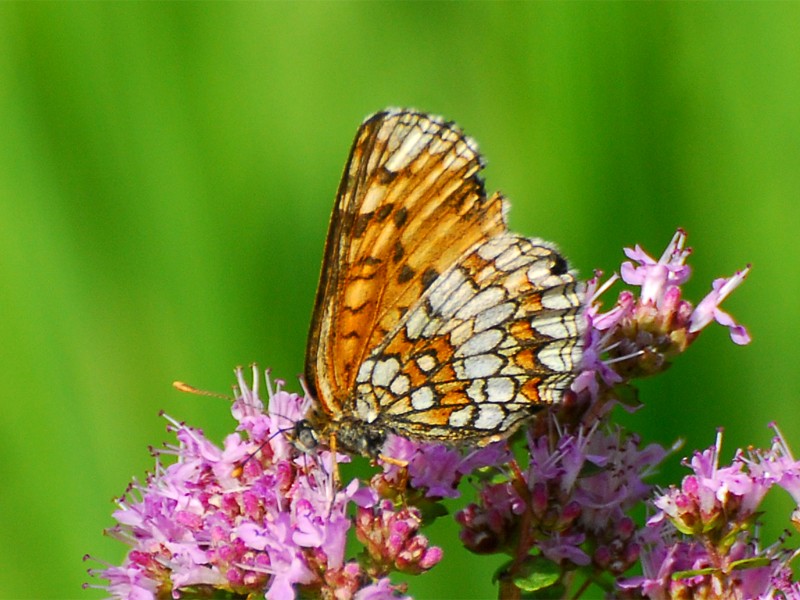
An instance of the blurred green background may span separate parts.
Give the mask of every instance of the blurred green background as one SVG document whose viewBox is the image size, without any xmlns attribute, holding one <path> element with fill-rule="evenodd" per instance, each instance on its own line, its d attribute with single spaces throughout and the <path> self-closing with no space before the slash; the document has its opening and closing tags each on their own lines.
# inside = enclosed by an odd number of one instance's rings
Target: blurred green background
<svg viewBox="0 0 800 600">
<path fill-rule="evenodd" d="M 100 592 L 83 592 L 85 552 L 118 564 L 126 548 L 104 536 L 116 496 L 153 464 L 146 448 L 168 440 L 160 408 L 221 440 L 232 424 L 225 401 L 179 394 L 169 387 L 175 378 L 221 393 L 230 390 L 233 366 L 258 362 L 297 387 L 330 208 L 352 137 L 364 116 L 386 106 L 411 106 L 453 118 L 477 139 L 488 159 L 487 188 L 503 190 L 512 201 L 511 228 L 557 241 L 583 274 L 618 268 L 622 247 L 639 242 L 658 256 L 678 225 L 688 230 L 695 275 L 687 293 L 698 301 L 714 279 L 752 262 L 754 272 L 724 307 L 751 329 L 753 345 L 735 348 L 724 329 L 715 326 L 665 375 L 641 385 L 647 407 L 623 420 L 649 440 L 668 444 L 683 436 L 689 449 L 710 446 L 718 426 L 725 426 L 727 458 L 737 446 L 769 443 L 768 421 L 777 420 L 800 455 L 797 356 L 800 226 L 800 3 L 673 4 L 360 3 L 158 3 L 0 4 L 0 366 L 2 373 L 0 532 L 0 595 L 10 598 L 102 597 Z M 490 576 L 498 563 L 458 552 L 454 526 L 441 522 L 430 534 L 450 551 L 438 569 L 411 582 L 410 592 L 418 598 L 483 598 L 495 595 Z M 787 526 L 791 502 L 781 496 L 772 502 L 767 538 Z M 682 474 L 675 456 L 658 481 L 676 481 Z"/>
</svg>

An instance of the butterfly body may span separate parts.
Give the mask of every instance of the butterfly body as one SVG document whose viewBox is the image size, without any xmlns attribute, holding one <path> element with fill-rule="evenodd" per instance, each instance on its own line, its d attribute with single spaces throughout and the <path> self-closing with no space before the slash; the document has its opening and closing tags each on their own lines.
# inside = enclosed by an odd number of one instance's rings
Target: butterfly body
<svg viewBox="0 0 800 600">
<path fill-rule="evenodd" d="M 309 439 L 334 436 L 339 447 L 368 456 L 377 457 L 388 432 L 431 442 L 482 445 L 508 436 L 543 405 L 559 401 L 574 377 L 581 358 L 583 325 L 581 288 L 556 249 L 548 243 L 508 232 L 505 223 L 506 201 L 497 193 L 488 199 L 478 172 L 484 165 L 474 142 L 452 124 L 424 113 L 400 110 L 380 112 L 365 120 L 355 139 L 334 207 L 307 350 L 306 379 L 319 404 L 307 422 L 298 426 Z"/>
</svg>

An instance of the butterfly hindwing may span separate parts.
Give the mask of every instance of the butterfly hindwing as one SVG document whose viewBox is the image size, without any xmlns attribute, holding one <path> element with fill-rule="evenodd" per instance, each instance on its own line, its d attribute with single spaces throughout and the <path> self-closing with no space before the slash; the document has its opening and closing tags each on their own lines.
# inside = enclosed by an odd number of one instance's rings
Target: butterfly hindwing
<svg viewBox="0 0 800 600">
<path fill-rule="evenodd" d="M 582 302 L 582 293 L 560 254 L 548 244 L 507 233 L 478 245 L 435 281 L 362 366 L 357 382 L 363 416 L 379 415 L 380 424 L 408 437 L 452 442 L 473 440 L 484 444 L 507 435 L 543 405 L 559 401 L 580 360 L 581 321 L 578 316 Z"/>
</svg>

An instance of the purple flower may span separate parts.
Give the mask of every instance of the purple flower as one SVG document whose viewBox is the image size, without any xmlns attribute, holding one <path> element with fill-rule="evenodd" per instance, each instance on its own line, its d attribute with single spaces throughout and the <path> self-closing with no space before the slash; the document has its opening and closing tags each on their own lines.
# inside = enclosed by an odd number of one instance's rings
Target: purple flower
<svg viewBox="0 0 800 600">
<path fill-rule="evenodd" d="M 674 236 L 658 261 L 650 257 L 638 244 L 632 249 L 628 248 L 624 249 L 625 255 L 637 263 L 624 262 L 621 267 L 621 277 L 627 284 L 641 287 L 640 301 L 644 304 L 652 304 L 661 307 L 667 300 L 667 292 L 672 288 L 680 286 L 689 279 L 691 272 L 690 267 L 684 263 L 691 253 L 691 249 L 684 248 L 686 237 L 685 231 L 679 229 Z"/>
<path fill-rule="evenodd" d="M 409 507 L 394 511 L 391 501 L 384 501 L 371 507 L 359 507 L 356 518 L 356 536 L 365 547 L 370 559 L 367 571 L 375 578 L 396 570 L 407 573 L 418 574 L 435 566 L 442 558 L 441 548 L 429 547 L 427 538 L 417 533 L 421 523 L 421 515 L 417 509 Z"/>
<path fill-rule="evenodd" d="M 742 345 L 750 342 L 750 337 L 744 326 L 737 324 L 730 315 L 720 309 L 719 305 L 734 289 L 740 285 L 749 272 L 749 264 L 745 269 L 738 271 L 730 278 L 720 278 L 715 280 L 712 285 L 712 290 L 698 305 L 692 313 L 689 319 L 689 333 L 695 333 L 703 328 L 713 320 L 729 328 L 732 340 L 736 343 Z"/>
<path fill-rule="evenodd" d="M 384 482 L 372 484 L 377 490 L 386 487 L 397 487 L 401 479 L 407 479 L 413 488 L 424 491 L 425 496 L 429 498 L 457 498 L 459 494 L 457 487 L 464 476 L 468 475 L 477 469 L 489 466 L 497 466 L 507 463 L 511 455 L 505 442 L 494 443 L 465 453 L 457 449 L 440 444 L 415 442 L 395 435 L 390 435 L 383 449 L 384 456 L 390 457 L 391 461 L 381 461 L 385 472 L 378 476 Z"/>
<path fill-rule="evenodd" d="M 772 423 L 771 426 L 775 433 L 771 448 L 767 451 L 751 449 L 741 460 L 748 465 L 750 472 L 764 481 L 772 482 L 787 491 L 792 497 L 797 506 L 793 512 L 791 520 L 794 527 L 800 532 L 800 461 L 795 460 L 788 445 L 776 424 Z"/>
<path fill-rule="evenodd" d="M 680 488 L 672 486 L 651 502 L 658 512 L 647 522 L 652 534 L 647 536 L 642 555 L 643 575 L 618 582 L 622 590 L 637 591 L 646 597 L 654 599 L 681 597 L 789 598 L 800 592 L 800 587 L 791 581 L 790 563 L 797 553 L 783 547 L 782 539 L 763 549 L 758 541 L 756 522 L 761 502 L 770 487 L 783 480 L 785 475 L 798 473 L 798 463 L 793 460 L 782 437 L 778 434 L 770 450 L 737 451 L 731 465 L 719 466 L 722 436 L 720 431 L 714 446 L 702 452 L 696 452 L 687 466 L 691 468 L 692 474 L 684 478 Z"/>
<path fill-rule="evenodd" d="M 742 534 L 732 543 L 725 554 L 721 554 L 707 544 L 696 540 L 677 539 L 664 530 L 661 539 L 647 546 L 641 560 L 643 575 L 617 581 L 619 589 L 632 594 L 621 597 L 644 598 L 655 600 L 667 600 L 675 598 L 740 598 L 744 599 L 793 598 L 800 588 L 791 581 L 791 570 L 788 565 L 794 555 L 783 550 L 776 544 L 762 549 L 753 541 L 745 541 Z"/>
<path fill-rule="evenodd" d="M 640 288 L 638 297 L 630 290 L 621 291 L 614 307 L 601 313 L 600 298 L 615 280 L 616 276 L 600 287 L 596 277 L 589 284 L 589 305 L 586 312 L 588 327 L 583 369 L 571 388 L 579 395 L 589 394 L 595 402 L 621 399 L 611 390 L 620 383 L 661 372 L 696 339 L 702 329 L 714 320 L 729 328 L 734 342 L 745 345 L 750 339 L 744 327 L 735 323 L 732 317 L 719 308 L 720 303 L 743 281 L 749 271 L 749 266 L 728 279 L 719 279 L 714 282 L 712 291 L 695 307 L 682 297 L 682 286 L 692 273 L 686 262 L 692 250 L 685 247 L 686 233 L 678 229 L 660 259 L 655 260 L 638 245 L 624 250 L 629 260 L 621 264 L 620 273 L 624 283 Z"/>
<path fill-rule="evenodd" d="M 301 454 L 283 435 L 308 410 L 309 400 L 268 385 L 269 413 L 264 413 L 264 403 L 260 400 L 258 371 L 254 368 L 252 389 L 246 384 L 241 370 L 237 370 L 238 392 L 232 408 L 240 432 L 227 436 L 222 448 L 212 443 L 200 431 L 170 419 L 170 427 L 180 443 L 157 452 L 156 470 L 144 484 L 133 483 L 114 514 L 118 524 L 108 532 L 132 547 L 123 565 L 90 570 L 91 574 L 109 581 L 103 589 L 118 598 L 149 598 L 210 593 L 212 589 L 238 595 L 263 595 L 269 600 L 292 599 L 299 593 L 352 599 L 361 590 L 365 598 L 390 597 L 396 589 L 385 578 L 393 569 L 421 572 L 437 564 L 442 552 L 406 526 L 406 537 L 399 541 L 395 533 L 373 545 L 373 552 L 382 555 L 393 551 L 390 567 L 370 574 L 359 563 L 346 560 L 346 539 L 353 523 L 346 513 L 351 502 L 374 514 L 374 519 L 396 525 L 404 522 L 387 504 L 375 505 L 376 494 L 355 480 L 341 488 L 331 475 L 331 453 Z M 161 458 L 172 454 L 176 463 L 164 467 Z"/>
<path fill-rule="evenodd" d="M 760 503 L 771 485 L 768 479 L 757 473 L 747 471 L 745 462 L 737 455 L 732 465 L 720 468 L 718 464 L 722 435 L 719 431 L 715 445 L 704 451 L 695 453 L 689 465 L 693 469 L 694 475 L 685 477 L 680 488 L 671 486 L 667 492 L 655 499 L 654 504 L 659 511 L 649 522 L 656 523 L 667 517 L 680 532 L 690 535 L 707 534 L 716 530 L 718 536 L 730 535 L 741 529 L 749 527 Z"/>
<path fill-rule="evenodd" d="M 719 444 L 691 457 L 691 474 L 652 501 L 657 513 L 640 529 L 629 513 L 653 492 L 645 480 L 667 453 L 660 445 L 642 446 L 638 437 L 608 423 L 614 405 L 640 409 L 631 384 L 635 378 L 661 373 L 713 320 L 729 328 L 735 343 L 749 343 L 748 332 L 719 306 L 746 277 L 750 266 L 731 277 L 714 281 L 711 292 L 696 307 L 683 297 L 682 287 L 691 275 L 685 232 L 678 230 L 658 260 L 638 246 L 628 249 L 619 273 L 600 284 L 600 273 L 587 283 L 586 324 L 582 365 L 560 405 L 543 409 L 527 430 L 527 455 L 505 441 L 475 449 L 423 443 L 389 435 L 378 461 L 382 469 L 365 486 L 358 480 L 341 483 L 335 465 L 349 461 L 349 456 L 320 448 L 304 453 L 291 439 L 297 422 L 306 418 L 313 400 L 283 391 L 266 379 L 267 408 L 262 400 L 258 373 L 254 368 L 252 387 L 237 369 L 238 388 L 232 410 L 238 427 L 220 446 L 208 440 L 201 431 L 168 419 L 179 443 L 157 452 L 155 472 L 142 484 L 134 482 L 120 502 L 110 534 L 132 547 L 122 565 L 89 570 L 109 583 L 102 588 L 117 598 L 148 598 L 219 593 L 282 600 L 299 596 L 368 600 L 395 598 L 406 590 L 387 579 L 394 570 L 418 575 L 439 563 L 443 552 L 419 532 L 423 522 L 446 512 L 437 502 L 460 496 L 459 485 L 472 474 L 478 500 L 457 513 L 463 544 L 475 553 L 508 553 L 513 559 L 501 574 L 502 585 L 558 585 L 578 596 L 584 590 L 575 574 L 582 572 L 590 579 L 619 577 L 640 560 L 644 575 L 618 582 L 621 597 L 695 597 L 735 589 L 740 597 L 787 598 L 799 593 L 788 566 L 792 557 L 778 543 L 762 551 L 752 534 L 762 497 L 773 484 L 783 487 L 800 503 L 800 467 L 778 432 L 770 451 L 738 452 L 731 465 L 719 466 Z M 619 278 L 632 289 L 622 290 L 610 310 L 602 311 L 601 298 Z M 364 546 L 357 559 L 347 558 L 348 534 Z M 792 521 L 800 529 L 800 508 L 796 509 Z"/>
<path fill-rule="evenodd" d="M 479 501 L 469 505 L 456 514 L 456 521 L 461 525 L 460 538 L 467 549 L 478 554 L 487 554 L 514 550 L 513 541 L 521 516 L 525 510 L 525 503 L 509 481 L 485 486 L 481 488 Z M 542 500 L 546 507 L 547 498 Z"/>
<path fill-rule="evenodd" d="M 407 596 L 398 596 L 396 586 L 392 586 L 387 578 L 383 578 L 374 584 L 368 586 L 355 593 L 354 600 L 412 600 Z"/>
<path fill-rule="evenodd" d="M 484 486 L 480 491 L 479 501 L 468 506 L 457 514 L 457 520 L 462 526 L 461 539 L 470 550 L 477 553 L 507 552 L 517 556 L 537 551 L 555 563 L 576 566 L 593 565 L 616 575 L 623 572 L 638 559 L 639 549 L 634 522 L 625 512 L 649 495 L 650 487 L 641 480 L 664 458 L 664 450 L 654 445 L 640 450 L 638 440 L 617 430 L 607 432 L 596 426 L 588 431 L 575 434 L 564 433 L 553 442 L 549 436 L 529 436 L 530 463 L 521 480 L 514 478 Z"/>
</svg>

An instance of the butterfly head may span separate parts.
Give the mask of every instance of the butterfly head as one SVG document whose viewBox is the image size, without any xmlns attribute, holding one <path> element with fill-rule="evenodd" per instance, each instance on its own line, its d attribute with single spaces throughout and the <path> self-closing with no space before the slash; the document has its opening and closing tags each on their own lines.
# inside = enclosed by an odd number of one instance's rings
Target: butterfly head
<svg viewBox="0 0 800 600">
<path fill-rule="evenodd" d="M 383 427 L 376 426 L 374 423 L 370 424 L 356 418 L 346 418 L 338 423 L 336 434 L 337 443 L 346 450 L 357 453 L 372 459 L 378 458 L 386 440 L 387 432 Z"/>
<path fill-rule="evenodd" d="M 323 440 L 334 438 L 336 447 L 350 453 L 357 454 L 373 459 L 379 457 L 387 436 L 386 429 L 362 421 L 356 418 L 344 418 L 339 421 L 320 422 L 314 419 L 303 419 L 296 422 L 291 430 L 290 437 L 292 444 L 300 451 L 306 453 L 315 451 L 318 446 L 326 442 Z"/>
</svg>

